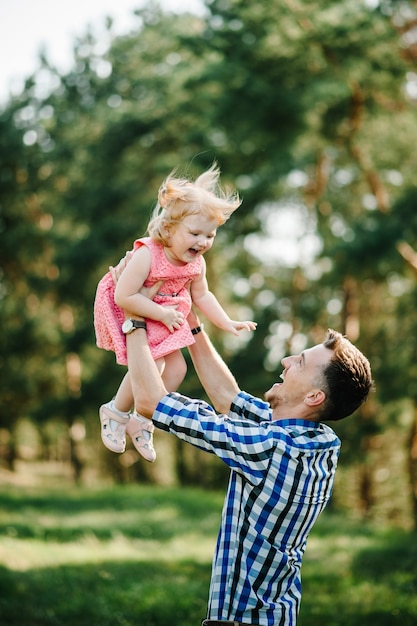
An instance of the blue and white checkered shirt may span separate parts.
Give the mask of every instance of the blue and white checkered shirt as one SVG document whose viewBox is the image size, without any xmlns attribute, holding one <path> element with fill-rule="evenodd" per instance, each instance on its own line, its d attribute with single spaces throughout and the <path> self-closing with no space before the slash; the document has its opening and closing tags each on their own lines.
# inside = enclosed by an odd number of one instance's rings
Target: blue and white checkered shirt
<svg viewBox="0 0 417 626">
<path fill-rule="evenodd" d="M 210 620 L 233 620 L 265 626 L 295 626 L 301 597 L 301 563 L 309 531 L 330 498 L 341 443 L 332 429 L 323 424 L 299 419 L 271 420 L 271 411 L 268 404 L 242 391 L 235 398 L 228 415 L 217 415 L 212 407 L 203 401 L 191 399 L 176 393 L 170 393 L 161 400 L 153 416 L 155 426 L 217 456 L 231 468 L 231 472 L 213 564 L 208 613 Z"/>
</svg>

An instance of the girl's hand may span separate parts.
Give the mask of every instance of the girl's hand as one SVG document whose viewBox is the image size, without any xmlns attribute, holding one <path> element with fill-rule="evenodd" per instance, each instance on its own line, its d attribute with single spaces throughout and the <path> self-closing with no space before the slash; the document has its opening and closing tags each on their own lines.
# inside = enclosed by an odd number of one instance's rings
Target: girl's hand
<svg viewBox="0 0 417 626">
<path fill-rule="evenodd" d="M 179 328 L 184 322 L 184 314 L 178 311 L 176 306 L 161 306 L 162 315 L 159 319 L 170 331 L 172 333 Z M 138 292 L 152 300 L 158 292 L 163 288 L 164 281 L 161 280 L 150 287 L 143 287 Z"/>
<path fill-rule="evenodd" d="M 166 306 L 161 306 L 162 311 L 162 315 L 159 320 L 166 326 L 171 333 L 180 328 L 184 321 L 184 316 L 182 312 L 178 311 L 176 307 Z"/>
<path fill-rule="evenodd" d="M 233 320 L 229 320 L 229 323 L 222 329 L 233 334 L 237 336 L 241 330 L 245 330 L 249 332 L 257 329 L 257 323 L 252 321 L 241 321 L 243 322 Z"/>
</svg>

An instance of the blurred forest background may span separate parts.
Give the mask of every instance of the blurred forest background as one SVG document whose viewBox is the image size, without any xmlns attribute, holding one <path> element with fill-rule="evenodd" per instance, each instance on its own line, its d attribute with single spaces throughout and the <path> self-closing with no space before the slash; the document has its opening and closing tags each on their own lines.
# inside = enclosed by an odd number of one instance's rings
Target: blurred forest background
<svg viewBox="0 0 417 626">
<path fill-rule="evenodd" d="M 233 318 L 257 320 L 258 331 L 236 339 L 209 327 L 209 332 L 243 388 L 259 396 L 279 378 L 281 357 L 322 340 L 328 326 L 345 333 L 371 360 L 377 389 L 365 406 L 346 422 L 335 425 L 344 442 L 333 506 L 411 529 L 417 526 L 417 192 L 417 2 L 405 0 L 285 0 L 206 0 L 205 15 L 171 15 L 152 2 L 137 11 L 137 28 L 121 36 L 113 36 L 111 18 L 107 19 L 108 39 L 97 41 L 89 31 L 75 40 L 73 68 L 63 76 L 44 56 L 19 95 L 13 95 L 0 109 L 0 344 L 0 462 L 3 473 L 46 471 L 64 475 L 81 484 L 135 481 L 216 488 L 226 483 L 225 471 L 217 461 L 156 432 L 157 463 L 149 466 L 131 449 L 119 456 L 104 450 L 99 433 L 98 407 L 113 395 L 124 373 L 112 355 L 95 347 L 92 311 L 97 282 L 145 230 L 161 181 L 175 167 L 193 178 L 216 159 L 222 171 L 222 182 L 236 187 L 243 198 L 243 206 L 219 232 L 213 250 L 206 256 L 211 287 Z M 202 397 L 202 391 L 191 365 L 181 391 Z"/>
</svg>

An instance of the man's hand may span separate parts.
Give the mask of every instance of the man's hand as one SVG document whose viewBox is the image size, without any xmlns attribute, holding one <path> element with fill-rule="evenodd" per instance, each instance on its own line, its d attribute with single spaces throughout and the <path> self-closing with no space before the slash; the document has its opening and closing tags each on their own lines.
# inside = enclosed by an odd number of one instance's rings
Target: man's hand
<svg viewBox="0 0 417 626">
<path fill-rule="evenodd" d="M 128 263 L 131 259 L 133 255 L 133 250 L 131 250 L 126 252 L 125 256 L 120 260 L 116 267 L 110 266 L 109 268 L 114 284 L 116 285 L 123 271 Z"/>
<path fill-rule="evenodd" d="M 133 250 L 126 252 L 125 256 L 120 260 L 116 267 L 110 266 L 109 268 L 114 284 L 116 285 L 122 273 L 133 256 L 134 252 Z M 150 287 L 143 286 L 138 292 L 142 295 L 152 300 L 158 292 L 163 287 L 164 281 L 160 280 Z"/>
<path fill-rule="evenodd" d="M 152 300 L 161 289 L 165 281 L 161 280 L 148 287 L 142 286 L 142 287 L 139 291 L 140 294 L 146 297 L 151 300 Z"/>
<path fill-rule="evenodd" d="M 164 283 L 162 280 L 149 287 L 144 286 L 140 289 L 139 293 L 152 301 L 155 296 L 162 287 Z M 129 313 L 128 311 L 125 311 L 125 318 L 133 317 L 135 319 L 139 319 L 143 320 L 144 318 L 133 313 Z M 117 268 L 112 268 L 116 272 L 114 276 L 116 276 L 117 270 Z"/>
<path fill-rule="evenodd" d="M 172 307 L 161 307 L 162 313 L 160 320 L 168 329 L 172 333 L 179 328 L 184 322 L 184 314 L 178 311 L 176 306 Z M 109 267 L 114 284 L 116 285 L 122 273 L 133 256 L 133 251 L 127 251 L 125 256 L 121 259 L 116 267 Z M 162 288 L 165 281 L 162 280 L 149 287 L 142 286 L 139 293 L 152 301 L 155 296 Z M 128 317 L 138 317 L 126 311 L 125 314 Z"/>
</svg>

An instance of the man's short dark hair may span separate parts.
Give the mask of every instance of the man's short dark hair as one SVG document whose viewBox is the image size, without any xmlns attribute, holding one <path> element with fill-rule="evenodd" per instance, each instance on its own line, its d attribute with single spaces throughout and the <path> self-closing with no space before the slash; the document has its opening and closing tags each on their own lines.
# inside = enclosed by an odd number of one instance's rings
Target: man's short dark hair
<svg viewBox="0 0 417 626">
<path fill-rule="evenodd" d="M 350 415 L 366 400 L 373 385 L 371 370 L 368 359 L 345 337 L 340 333 L 329 328 L 322 344 L 333 352 L 332 358 L 321 374 L 321 383 L 323 390 L 326 394 L 326 400 L 319 418 L 323 421 L 335 421 L 340 420 Z"/>
</svg>

